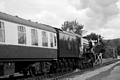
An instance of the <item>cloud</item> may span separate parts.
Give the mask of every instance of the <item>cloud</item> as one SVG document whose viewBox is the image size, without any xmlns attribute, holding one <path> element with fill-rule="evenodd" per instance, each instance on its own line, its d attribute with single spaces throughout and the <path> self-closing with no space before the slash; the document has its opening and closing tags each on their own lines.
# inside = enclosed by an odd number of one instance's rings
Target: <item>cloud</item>
<svg viewBox="0 0 120 80">
<path fill-rule="evenodd" d="M 100 6 L 107 7 L 110 5 L 115 3 L 119 1 L 117 0 L 106 0 L 102 1 L 100 0 L 96 0 L 96 1 Z"/>
<path fill-rule="evenodd" d="M 3 1 L 1 2 L 0 3 L 0 11 L 5 11 L 5 2 Z"/>
<path fill-rule="evenodd" d="M 117 0 L 79 0 L 79 3 L 75 5 L 77 5 L 78 7 L 78 4 L 80 9 L 77 9 L 79 8 L 75 6 L 77 10 L 87 9 L 86 14 L 89 18 L 86 22 L 85 26 L 86 25 L 88 27 L 90 28 L 88 29 L 93 29 L 100 28 L 105 25 L 108 21 L 116 17 L 119 13 L 119 9 L 116 3 L 119 1 Z"/>
<path fill-rule="evenodd" d="M 113 29 L 114 28 L 109 28 L 107 29 L 102 29 L 99 31 L 102 36 L 103 34 L 104 38 L 105 39 L 109 39 L 120 38 L 120 36 L 117 34 L 120 34 L 119 30 Z"/>
<path fill-rule="evenodd" d="M 109 39 L 120 38 L 120 36 L 117 34 L 120 34 L 119 30 L 117 30 L 110 28 L 106 28 L 108 29 L 100 28 L 102 29 L 97 30 L 99 29 L 95 30 L 94 28 L 94 30 L 90 30 L 85 34 L 83 36 L 89 35 L 90 33 L 94 33 L 93 32 L 97 34 L 102 35 L 103 38 L 104 36 L 104 39 Z"/>
<path fill-rule="evenodd" d="M 28 20 L 29 19 L 35 22 L 46 24 L 56 27 L 60 28 L 64 21 L 71 21 L 76 19 L 79 23 L 84 25 L 84 29 L 85 29 L 89 32 L 93 32 L 91 31 L 101 34 L 105 34 L 102 36 L 105 36 L 109 34 L 105 32 L 105 30 L 109 32 L 112 30 L 114 31 L 118 31 L 119 35 L 120 34 L 118 30 L 119 28 L 120 30 L 119 24 L 120 26 L 120 16 L 119 12 L 120 6 L 120 0 L 119 1 L 118 3 L 118 0 L 0 0 L 0 10 L 6 13 L 13 15 L 18 15 L 18 16 Z M 115 34 L 109 33 L 110 34 L 116 36 Z M 111 37 L 113 37 L 112 35 Z"/>
<path fill-rule="evenodd" d="M 39 23 L 50 25 L 56 27 L 61 27 L 58 25 L 60 25 L 62 21 L 63 20 L 59 18 L 56 14 L 46 10 L 41 11 L 40 13 L 33 15 L 30 17 L 30 14 L 28 17 L 33 21 L 35 21 Z"/>
<path fill-rule="evenodd" d="M 68 6 L 67 8 L 66 6 L 64 13 L 64 17 L 62 17 L 66 20 L 70 21 L 71 20 L 75 20 L 76 19 L 80 24 L 84 24 L 87 19 L 88 19 L 86 15 L 85 16 L 86 10 L 86 9 L 80 11 L 76 10 L 73 6 Z"/>
<path fill-rule="evenodd" d="M 59 23 L 61 20 L 55 13 L 49 12 L 47 10 L 43 10 L 42 12 L 41 10 L 41 13 L 35 15 L 35 18 L 39 20 L 37 21 L 41 21 L 39 22 L 50 25 L 57 27 L 58 27 Z M 55 25 L 53 24 L 56 23 Z"/>
<path fill-rule="evenodd" d="M 120 25 L 119 27 L 120 23 L 120 14 L 118 15 L 117 16 L 117 17 L 107 22 L 109 23 L 105 24 L 107 25 L 103 27 L 105 28 L 110 28 L 117 30 L 120 30 Z M 106 26 L 107 26 L 108 27 L 106 27 Z"/>
<path fill-rule="evenodd" d="M 47 0 L 24 0 L 26 1 L 22 0 L 4 0 L 6 1 L 5 5 L 6 11 L 6 13 L 13 15 L 16 15 L 25 19 L 31 19 L 32 21 L 36 21 L 40 23 L 48 24 L 52 26 L 56 26 L 60 28 L 63 23 L 68 20 L 68 21 L 75 20 L 75 19 L 81 23 L 82 24 L 84 24 L 87 18 L 85 14 L 86 10 L 79 11 L 75 9 L 76 8 L 72 6 L 68 1 L 69 0 L 49 0 L 51 1 Z M 9 4 L 10 3 L 12 4 Z"/>
<path fill-rule="evenodd" d="M 85 20 L 85 28 L 88 32 L 87 31 L 86 35 L 91 33 L 92 32 L 99 34 L 106 38 L 106 39 L 111 38 L 116 38 L 120 37 L 118 34 L 120 34 L 120 30 L 119 32 L 120 26 L 119 28 L 120 22 L 120 12 L 119 14 L 120 8 L 120 0 L 80 0 L 74 1 L 76 0 L 69 0 L 72 2 L 70 2 L 72 6 L 74 6 L 76 9 L 77 10 L 82 12 L 82 10 L 86 10 L 85 15 L 87 16 Z"/>
</svg>

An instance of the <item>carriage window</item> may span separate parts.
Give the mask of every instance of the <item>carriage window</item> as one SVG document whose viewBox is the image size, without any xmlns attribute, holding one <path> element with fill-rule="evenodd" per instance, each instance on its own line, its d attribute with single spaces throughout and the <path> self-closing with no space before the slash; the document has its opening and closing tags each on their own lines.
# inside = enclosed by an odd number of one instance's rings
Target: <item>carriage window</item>
<svg viewBox="0 0 120 80">
<path fill-rule="evenodd" d="M 37 30 L 33 29 L 31 29 L 31 35 L 32 41 L 32 45 L 38 46 L 38 34 Z"/>
<path fill-rule="evenodd" d="M 57 46 L 57 39 L 55 35 L 54 38 L 54 46 Z"/>
<path fill-rule="evenodd" d="M 46 32 L 44 31 L 42 31 L 42 46 L 43 46 L 47 47 L 48 45 L 48 36 Z"/>
<path fill-rule="evenodd" d="M 53 34 L 51 32 L 50 37 L 50 46 L 53 47 Z"/>
<path fill-rule="evenodd" d="M 0 20 L 0 42 L 5 42 L 5 31 L 4 22 L 1 22 Z"/>
<path fill-rule="evenodd" d="M 26 44 L 26 31 L 25 27 L 21 26 L 18 26 L 18 43 L 21 44 Z"/>
</svg>

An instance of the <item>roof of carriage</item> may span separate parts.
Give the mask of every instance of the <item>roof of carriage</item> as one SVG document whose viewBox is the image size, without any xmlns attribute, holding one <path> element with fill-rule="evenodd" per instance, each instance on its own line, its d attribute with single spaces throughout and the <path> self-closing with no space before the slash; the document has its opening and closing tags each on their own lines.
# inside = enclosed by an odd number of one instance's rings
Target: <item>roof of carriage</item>
<svg viewBox="0 0 120 80">
<path fill-rule="evenodd" d="M 82 37 L 82 36 L 73 32 L 65 31 L 61 29 L 55 28 L 56 29 L 60 32 L 58 33 L 61 33 L 73 36 Z"/>
<path fill-rule="evenodd" d="M 34 22 L 30 20 L 26 20 L 17 16 L 13 16 L 2 12 L 0 12 L 0 19 L 7 21 L 8 21 L 19 24 L 32 27 L 37 28 L 44 30 L 51 31 L 52 32 L 56 32 L 56 30 L 51 26 L 45 24 L 37 23 L 39 22 Z"/>
</svg>

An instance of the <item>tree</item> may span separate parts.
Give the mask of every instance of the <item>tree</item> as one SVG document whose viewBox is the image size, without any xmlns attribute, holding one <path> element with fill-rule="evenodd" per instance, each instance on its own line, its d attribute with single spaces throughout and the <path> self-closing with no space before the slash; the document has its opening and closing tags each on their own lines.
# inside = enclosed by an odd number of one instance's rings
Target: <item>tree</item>
<svg viewBox="0 0 120 80">
<path fill-rule="evenodd" d="M 109 40 L 106 41 L 102 39 L 104 38 L 100 35 L 94 33 L 90 33 L 92 34 L 85 36 L 86 39 L 96 41 L 95 44 L 96 42 L 96 44 L 93 49 L 94 52 L 96 52 L 94 53 L 98 55 L 99 53 L 103 53 L 104 56 L 107 57 L 110 55 L 112 54 L 107 52 L 111 52 L 108 50 L 110 49 L 105 47 L 108 45 L 109 41 Z M 107 50 L 107 51 L 106 52 L 106 50 Z"/>
<path fill-rule="evenodd" d="M 65 31 L 68 31 L 73 32 L 77 34 L 82 35 L 82 32 L 81 28 L 82 30 L 84 25 L 79 24 L 76 20 L 72 21 L 65 21 L 62 25 L 61 29 Z"/>
<path fill-rule="evenodd" d="M 99 41 L 102 40 L 103 37 L 100 37 L 102 36 L 95 33 L 92 33 L 86 36 L 83 37 L 89 40 L 98 40 L 99 37 Z"/>
<path fill-rule="evenodd" d="M 120 57 L 120 44 L 117 48 L 117 52 Z"/>
</svg>

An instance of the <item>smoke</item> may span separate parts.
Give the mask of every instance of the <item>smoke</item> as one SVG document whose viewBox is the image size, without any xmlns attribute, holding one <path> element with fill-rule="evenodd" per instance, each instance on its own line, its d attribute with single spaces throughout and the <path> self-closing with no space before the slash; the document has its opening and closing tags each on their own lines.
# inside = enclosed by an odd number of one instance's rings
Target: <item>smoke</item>
<svg viewBox="0 0 120 80">
<path fill-rule="evenodd" d="M 75 4 L 76 3 L 72 4 L 76 7 L 77 10 L 87 9 L 86 14 L 89 18 L 85 25 L 89 26 L 90 29 L 92 26 L 92 29 L 99 28 L 103 26 L 110 20 L 111 20 L 116 17 L 119 13 L 119 9 L 116 3 L 119 1 L 117 0 L 80 0 Z"/>
</svg>

